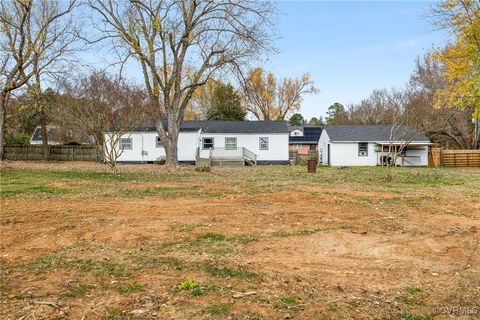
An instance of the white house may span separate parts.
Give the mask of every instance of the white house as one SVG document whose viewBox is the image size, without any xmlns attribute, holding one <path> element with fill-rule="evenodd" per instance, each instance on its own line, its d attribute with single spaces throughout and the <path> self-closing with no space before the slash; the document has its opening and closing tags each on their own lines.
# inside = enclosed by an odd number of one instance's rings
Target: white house
<svg viewBox="0 0 480 320">
<path fill-rule="evenodd" d="M 184 121 L 181 126 L 178 142 L 178 160 L 182 163 L 195 163 L 201 160 L 206 161 L 211 164 L 225 164 L 239 162 L 243 164 L 288 164 L 288 157 L 289 134 L 287 123 L 283 121 Z M 118 159 L 119 162 L 142 163 L 159 161 L 165 157 L 165 152 L 154 125 L 140 126 L 132 132 L 126 133 L 121 137 L 119 146 L 123 151 Z M 108 139 L 108 132 L 105 138 Z"/>
<path fill-rule="evenodd" d="M 414 129 L 406 126 L 395 126 L 392 130 L 392 125 L 326 125 L 322 131 L 319 140 L 319 151 L 321 158 L 321 163 L 325 165 L 338 166 L 370 166 L 383 165 L 394 160 L 393 153 L 399 153 L 396 161 L 396 165 L 410 166 L 427 166 L 429 147 L 432 144 L 424 134 L 420 133 Z"/>
</svg>

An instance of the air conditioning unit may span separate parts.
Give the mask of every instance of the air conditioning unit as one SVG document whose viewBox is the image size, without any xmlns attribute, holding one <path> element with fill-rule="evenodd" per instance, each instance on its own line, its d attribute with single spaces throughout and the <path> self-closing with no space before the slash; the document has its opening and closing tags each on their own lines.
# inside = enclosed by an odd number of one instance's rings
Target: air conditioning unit
<svg viewBox="0 0 480 320">
<path fill-rule="evenodd" d="M 367 156 L 368 155 L 367 151 L 360 151 L 359 154 L 359 156 Z"/>
</svg>

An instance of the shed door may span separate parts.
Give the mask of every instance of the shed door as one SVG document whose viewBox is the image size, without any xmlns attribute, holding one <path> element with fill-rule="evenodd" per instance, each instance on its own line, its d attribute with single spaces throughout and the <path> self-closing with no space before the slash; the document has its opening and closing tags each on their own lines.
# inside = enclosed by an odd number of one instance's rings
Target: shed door
<svg viewBox="0 0 480 320">
<path fill-rule="evenodd" d="M 328 165 L 332 164 L 330 162 L 330 144 L 328 144 L 327 147 L 327 161 Z"/>
</svg>

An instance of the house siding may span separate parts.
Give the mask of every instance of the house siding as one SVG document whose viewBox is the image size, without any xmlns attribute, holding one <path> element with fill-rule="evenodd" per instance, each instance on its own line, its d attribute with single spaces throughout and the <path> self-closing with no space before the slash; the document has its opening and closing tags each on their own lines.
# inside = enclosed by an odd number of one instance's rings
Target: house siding
<svg viewBox="0 0 480 320">
<path fill-rule="evenodd" d="M 323 130 L 319 140 L 319 150 L 321 158 L 321 162 L 323 165 L 340 166 L 373 166 L 380 165 L 381 152 L 376 152 L 376 147 L 377 143 L 389 144 L 386 141 L 368 142 L 368 156 L 358 156 L 358 142 L 331 142 L 326 130 Z M 428 166 L 428 146 L 415 146 L 415 142 L 410 145 L 416 149 L 408 149 L 407 145 L 406 157 L 403 163 L 404 166 Z M 328 145 L 330 145 L 330 163 L 328 163 Z M 400 156 L 397 160 L 397 165 L 402 165 L 402 159 Z M 408 158 L 409 157 L 419 157 L 418 160 L 414 158 Z"/>
<path fill-rule="evenodd" d="M 259 162 L 264 161 L 288 161 L 289 157 L 288 150 L 288 133 L 282 134 L 234 134 L 236 133 L 228 134 L 220 134 L 202 133 L 200 137 L 210 137 L 214 138 L 214 148 L 225 148 L 225 137 L 237 137 L 237 147 L 244 147 L 257 155 L 257 159 Z M 268 137 L 269 141 L 269 146 L 268 150 L 260 150 L 259 139 L 261 137 Z M 209 150 L 201 150 L 200 154 L 203 157 L 207 157 L 209 153 Z"/>
<path fill-rule="evenodd" d="M 180 132 L 178 143 L 178 160 L 181 162 L 190 163 L 195 162 L 197 148 L 200 148 L 200 153 L 201 157 L 208 157 L 210 150 L 202 150 L 202 139 L 206 137 L 210 137 L 214 138 L 214 147 L 219 148 L 225 148 L 225 137 L 233 137 L 237 138 L 237 147 L 244 147 L 256 154 L 259 163 L 280 163 L 284 164 L 288 163 L 288 133 L 282 134 L 243 134 L 233 133 L 229 134 L 207 133 L 203 133 L 199 132 Z M 132 138 L 132 150 L 124 150 L 117 161 L 121 162 L 151 162 L 158 161 L 166 156 L 164 148 L 156 148 L 156 141 L 158 134 L 155 132 L 135 132 L 123 135 L 122 138 Z M 268 137 L 269 141 L 269 146 L 268 150 L 260 150 L 259 137 Z M 142 150 L 146 151 L 146 154 L 142 155 Z"/>
<path fill-rule="evenodd" d="M 358 143 L 354 143 L 330 143 L 330 164 L 333 166 L 373 166 L 377 165 L 377 154 L 375 151 L 375 147 L 373 143 L 368 143 L 368 156 L 358 156 Z"/>
<path fill-rule="evenodd" d="M 132 138 L 132 149 L 123 151 L 118 160 L 120 162 L 153 162 L 158 161 L 165 157 L 165 150 L 163 147 L 159 148 L 156 147 L 156 141 L 158 134 L 155 132 L 134 132 L 134 133 L 122 135 L 122 138 Z M 181 132 L 179 135 L 178 145 L 183 147 L 178 149 L 178 160 L 182 162 L 195 161 L 195 155 L 199 133 L 197 132 Z M 146 151 L 146 154 L 142 155 L 142 150 Z"/>
</svg>

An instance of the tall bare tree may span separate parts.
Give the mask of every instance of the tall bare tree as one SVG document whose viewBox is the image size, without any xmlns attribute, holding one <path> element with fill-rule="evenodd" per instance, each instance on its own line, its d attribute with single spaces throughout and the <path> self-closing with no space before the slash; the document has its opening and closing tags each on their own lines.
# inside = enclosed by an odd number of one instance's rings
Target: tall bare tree
<svg viewBox="0 0 480 320">
<path fill-rule="evenodd" d="M 84 141 L 91 141 L 97 146 L 98 152 L 114 168 L 119 155 L 117 143 L 122 135 L 131 130 L 146 119 L 145 94 L 142 90 L 126 83 L 121 78 L 112 76 L 104 72 L 93 72 L 87 75 L 76 77 L 74 81 L 67 81 L 61 86 L 62 94 L 57 96 L 48 115 L 60 128 L 70 130 L 72 135 L 77 137 Z M 105 138 L 105 132 L 109 132 L 108 144 Z"/>
<path fill-rule="evenodd" d="M 0 60 L 0 160 L 3 160 L 4 124 L 8 101 L 13 91 L 25 86 L 33 77 L 39 98 L 41 93 L 40 80 L 40 75 L 52 69 L 55 64 L 63 57 L 74 40 L 70 31 L 73 20 L 69 15 L 78 4 L 76 0 L 63 1 L 59 0 L 15 0 L 13 1 L 0 1 Z M 46 123 L 43 127 L 46 140 Z"/>
<path fill-rule="evenodd" d="M 128 2 L 109 0 L 89 0 L 89 4 L 101 19 L 97 24 L 102 32 L 102 39 L 112 39 L 117 52 L 123 52 L 126 58 L 133 57 L 140 63 L 145 85 L 149 96 L 158 133 L 166 152 L 166 165 L 178 165 L 177 144 L 180 127 L 187 106 L 196 89 L 205 84 L 212 75 L 224 68 L 241 64 L 248 59 L 271 47 L 271 38 L 269 33 L 274 6 L 269 2 L 242 0 L 133 0 Z"/>
</svg>

